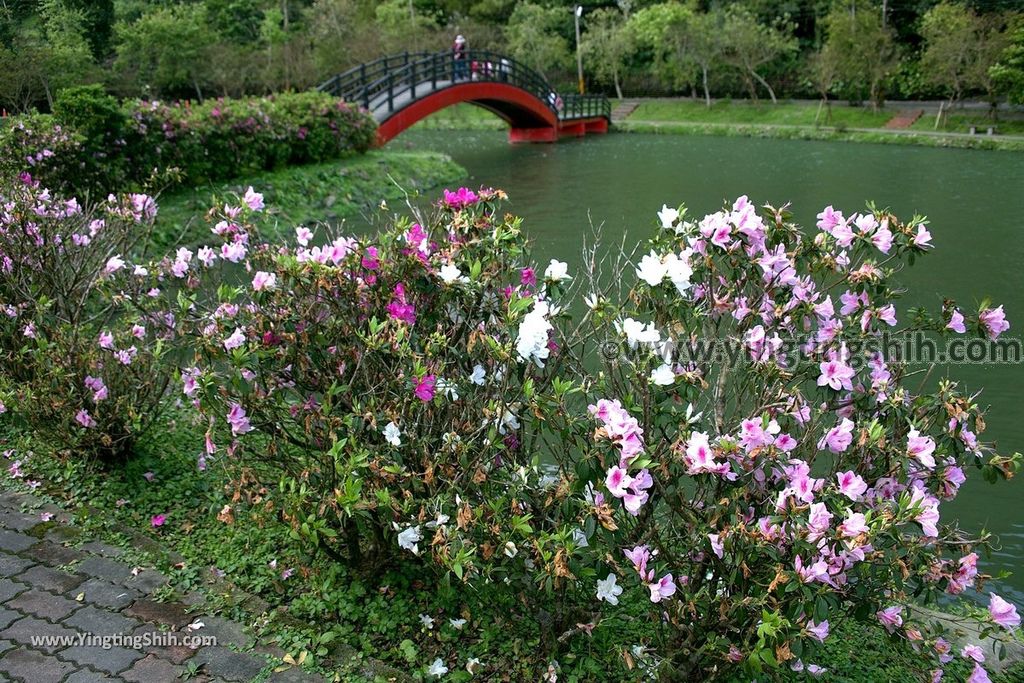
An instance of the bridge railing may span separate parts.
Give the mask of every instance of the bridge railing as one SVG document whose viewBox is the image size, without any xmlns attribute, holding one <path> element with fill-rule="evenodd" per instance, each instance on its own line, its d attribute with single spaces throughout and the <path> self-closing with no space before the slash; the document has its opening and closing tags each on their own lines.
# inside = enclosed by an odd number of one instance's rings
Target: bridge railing
<svg viewBox="0 0 1024 683">
<path fill-rule="evenodd" d="M 423 95 L 458 83 L 476 81 L 508 83 L 533 94 L 557 117 L 564 120 L 597 117 L 610 118 L 611 108 L 607 97 L 596 95 L 558 95 L 542 75 L 525 64 L 499 53 L 483 50 L 468 50 L 462 59 L 456 60 L 451 52 L 437 53 L 415 52 L 387 56 L 353 68 L 328 80 L 319 89 L 376 111 L 383 110 L 390 114 L 416 98 L 418 93 Z"/>
</svg>

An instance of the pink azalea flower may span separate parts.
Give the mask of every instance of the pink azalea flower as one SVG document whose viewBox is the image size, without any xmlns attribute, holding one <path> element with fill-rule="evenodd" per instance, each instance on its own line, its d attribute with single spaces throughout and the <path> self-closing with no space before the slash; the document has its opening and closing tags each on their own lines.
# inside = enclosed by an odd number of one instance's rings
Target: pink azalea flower
<svg viewBox="0 0 1024 683">
<path fill-rule="evenodd" d="M 852 501 L 856 502 L 866 491 L 868 487 L 865 481 L 858 475 L 852 471 L 846 471 L 836 475 L 840 492 Z"/>
<path fill-rule="evenodd" d="M 929 469 L 935 469 L 936 463 L 933 454 L 936 447 L 934 440 L 927 436 L 921 436 L 917 429 L 911 429 L 908 434 L 907 452 L 909 457 L 917 459 L 923 465 Z"/>
<path fill-rule="evenodd" d="M 626 493 L 626 489 L 633 480 L 628 474 L 626 469 L 618 466 L 612 466 L 608 471 L 605 483 L 610 493 L 617 498 L 623 497 Z"/>
<path fill-rule="evenodd" d="M 96 422 L 86 409 L 81 409 L 76 415 L 75 419 L 79 424 L 85 428 L 93 428 L 97 426 Z"/>
<path fill-rule="evenodd" d="M 296 228 L 296 239 L 299 244 L 304 247 L 308 245 L 309 241 L 313 238 L 313 233 L 308 228 L 301 226 Z"/>
<path fill-rule="evenodd" d="M 946 328 L 961 334 L 966 333 L 966 328 L 964 322 L 964 317 L 958 309 L 954 309 L 952 313 L 950 321 L 946 326 Z"/>
<path fill-rule="evenodd" d="M 223 345 L 226 351 L 230 351 L 243 345 L 246 340 L 245 331 L 241 328 L 236 328 L 234 332 L 229 337 L 224 340 Z"/>
<path fill-rule="evenodd" d="M 985 655 L 983 651 L 979 646 L 969 644 L 964 646 L 961 652 L 962 657 L 971 659 L 978 663 L 983 663 L 985 660 Z"/>
<path fill-rule="evenodd" d="M 151 519 L 151 525 L 154 529 L 162 526 L 165 524 L 167 516 L 166 514 L 156 514 Z"/>
<path fill-rule="evenodd" d="M 252 287 L 254 291 L 261 291 L 274 289 L 276 286 L 276 274 L 264 272 L 265 271 L 257 271 L 252 282 Z"/>
<path fill-rule="evenodd" d="M 476 203 L 479 201 L 479 196 L 468 188 L 460 187 L 457 191 L 452 192 L 446 188 L 443 192 L 443 204 L 449 208 L 456 209 L 461 209 Z"/>
<path fill-rule="evenodd" d="M 967 680 L 966 683 L 991 683 L 991 680 L 988 675 L 986 670 L 982 667 L 980 663 L 976 663 L 975 666 Z"/>
<path fill-rule="evenodd" d="M 245 193 L 243 200 L 250 209 L 254 211 L 260 211 L 265 207 L 263 194 L 255 192 L 252 186 L 249 186 Z"/>
<path fill-rule="evenodd" d="M 104 268 L 104 274 L 112 274 L 123 268 L 125 266 L 125 262 L 119 254 L 108 259 Z"/>
<path fill-rule="evenodd" d="M 1006 601 L 996 594 L 991 592 L 990 596 L 989 611 L 992 621 L 1009 630 L 1013 630 L 1019 626 L 1021 622 L 1020 617 L 1017 612 L 1016 606 Z"/>
<path fill-rule="evenodd" d="M 228 414 L 226 418 L 232 429 L 232 434 L 236 436 L 250 432 L 252 429 L 250 422 L 243 407 L 236 403 L 231 403 Z"/>
<path fill-rule="evenodd" d="M 852 435 L 854 427 L 854 423 L 847 418 L 842 418 L 841 422 L 826 433 L 818 443 L 818 448 L 822 449 L 827 446 L 830 451 L 834 453 L 842 453 L 849 447 L 852 442 Z"/>
<path fill-rule="evenodd" d="M 102 331 L 99 336 L 98 343 L 101 348 L 109 350 L 113 349 L 114 341 L 113 335 L 107 331 Z"/>
<path fill-rule="evenodd" d="M 979 313 L 979 320 L 988 333 L 989 339 L 996 340 L 1001 334 L 1009 329 L 1010 325 L 1006 320 L 1002 304 L 994 309 L 985 309 Z"/>
<path fill-rule="evenodd" d="M 676 592 L 677 588 L 671 573 L 662 577 L 659 581 L 648 584 L 651 602 L 657 603 L 664 599 L 668 599 Z"/>
<path fill-rule="evenodd" d="M 436 379 L 434 375 L 426 375 L 419 379 L 414 390 L 414 395 L 423 402 L 428 403 L 434 398 Z"/>
<path fill-rule="evenodd" d="M 838 530 L 841 536 L 845 538 L 854 538 L 868 531 L 865 520 L 865 515 L 861 513 L 855 513 L 848 509 L 847 516 L 842 524 L 839 525 Z"/>
<path fill-rule="evenodd" d="M 720 559 L 724 559 L 724 545 L 720 538 L 720 534 L 707 534 L 714 554 Z"/>
<path fill-rule="evenodd" d="M 876 613 L 876 616 L 882 625 L 891 633 L 903 624 L 902 614 L 903 606 L 890 606 Z"/>
<path fill-rule="evenodd" d="M 820 642 L 824 642 L 828 637 L 830 630 L 828 620 L 823 620 L 822 622 L 817 624 L 813 621 L 809 621 L 806 628 L 809 634 Z"/>
<path fill-rule="evenodd" d="M 930 233 L 924 225 L 919 225 L 913 240 L 914 245 L 923 249 L 931 247 L 931 241 L 932 237 Z"/>
<path fill-rule="evenodd" d="M 852 383 L 851 381 L 855 374 L 853 369 L 841 361 L 834 359 L 826 362 L 820 363 L 820 375 L 817 381 L 817 386 L 828 386 L 834 390 L 844 389 L 848 391 L 852 391 Z"/>
</svg>

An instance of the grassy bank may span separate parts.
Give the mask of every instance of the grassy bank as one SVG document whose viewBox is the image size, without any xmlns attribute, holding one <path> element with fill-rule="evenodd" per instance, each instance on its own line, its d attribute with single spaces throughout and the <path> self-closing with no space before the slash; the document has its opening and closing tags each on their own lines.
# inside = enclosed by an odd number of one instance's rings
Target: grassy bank
<svg viewBox="0 0 1024 683">
<path fill-rule="evenodd" d="M 416 194 L 444 185 L 457 183 L 467 176 L 467 172 L 446 155 L 433 152 L 397 152 L 376 150 L 363 155 L 327 163 L 293 167 L 222 184 L 179 190 L 161 197 L 154 246 L 159 249 L 181 242 L 189 244 L 208 239 L 207 229 L 195 219 L 210 208 L 212 199 L 234 192 L 241 193 L 250 185 L 263 194 L 270 212 L 275 215 L 283 229 L 322 221 L 332 223 L 371 212 L 382 200 L 393 201 L 404 198 L 405 193 Z"/>
</svg>

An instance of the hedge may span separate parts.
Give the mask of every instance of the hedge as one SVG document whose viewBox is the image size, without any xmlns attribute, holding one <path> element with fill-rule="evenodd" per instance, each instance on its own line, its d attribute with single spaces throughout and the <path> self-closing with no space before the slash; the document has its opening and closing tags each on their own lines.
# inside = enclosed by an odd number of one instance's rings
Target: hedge
<svg viewBox="0 0 1024 683">
<path fill-rule="evenodd" d="M 13 117 L 0 130 L 0 171 L 7 173 L 28 173 L 48 187 L 74 193 L 110 191 L 145 184 L 153 174 L 177 170 L 165 178 L 184 185 L 223 181 L 248 174 L 293 165 L 322 162 L 365 151 L 374 144 L 376 124 L 365 111 L 320 92 L 285 93 L 262 98 L 220 99 L 200 103 L 135 100 L 121 104 L 95 87 L 79 87 L 62 91 L 54 105 L 54 114 Z"/>
</svg>

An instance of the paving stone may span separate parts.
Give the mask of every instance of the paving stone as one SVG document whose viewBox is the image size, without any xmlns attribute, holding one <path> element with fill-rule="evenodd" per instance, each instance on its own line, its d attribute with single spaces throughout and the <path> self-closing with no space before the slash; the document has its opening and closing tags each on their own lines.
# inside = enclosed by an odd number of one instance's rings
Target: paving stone
<svg viewBox="0 0 1024 683">
<path fill-rule="evenodd" d="M 152 683 L 158 681 L 173 681 L 179 678 L 183 668 L 150 654 L 139 660 L 128 670 L 121 674 L 122 678 L 132 683 Z"/>
<path fill-rule="evenodd" d="M 36 497 L 26 493 L 21 493 L 14 491 L 6 491 L 0 494 L 0 507 L 6 508 L 10 510 L 19 510 L 23 506 L 29 506 L 36 505 L 43 502 Z"/>
<path fill-rule="evenodd" d="M 169 579 L 166 575 L 159 571 L 154 569 L 147 569 L 142 571 L 137 575 L 132 577 L 124 582 L 124 585 L 146 594 L 150 594 L 168 583 Z"/>
<path fill-rule="evenodd" d="M 99 579 L 89 579 L 79 586 L 66 593 L 70 597 L 77 600 L 78 595 L 83 595 L 82 603 L 89 603 L 117 611 L 126 606 L 141 595 L 137 591 L 123 586 Z"/>
<path fill-rule="evenodd" d="M 13 577 L 34 564 L 31 560 L 11 554 L 0 552 L 0 576 Z"/>
<path fill-rule="evenodd" d="M 0 640 L 0 654 L 12 648 L 16 647 L 16 644 L 11 641 L 4 640 Z"/>
<path fill-rule="evenodd" d="M 161 603 L 146 599 L 140 599 L 124 610 L 124 614 L 135 617 L 144 621 L 167 625 L 177 629 L 193 621 L 193 616 L 188 614 L 185 606 L 179 603 Z"/>
<path fill-rule="evenodd" d="M 306 673 L 300 668 L 292 667 L 279 672 L 272 672 L 267 680 L 270 683 L 313 683 L 315 680 L 321 682 L 325 680 L 324 676 Z"/>
<path fill-rule="evenodd" d="M 259 674 L 268 664 L 265 660 L 257 656 L 235 652 L 226 648 L 219 647 L 205 647 L 200 649 L 193 660 L 198 664 L 204 665 L 206 672 L 213 676 L 219 677 L 229 681 L 249 681 Z"/>
<path fill-rule="evenodd" d="M 38 539 L 20 532 L 7 529 L 0 529 L 0 550 L 3 550 L 14 553 L 20 553 L 36 543 Z"/>
<path fill-rule="evenodd" d="M 18 512 L 0 512 L 0 526 L 21 532 L 27 531 L 43 521 L 37 514 L 30 514 Z"/>
<path fill-rule="evenodd" d="M 26 570 L 17 577 L 18 581 L 55 593 L 65 593 L 81 584 L 85 577 L 52 568 L 36 565 Z"/>
<path fill-rule="evenodd" d="M 87 556 L 78 566 L 76 570 L 89 576 L 98 578 L 117 583 L 123 582 L 131 577 L 131 567 L 115 560 L 97 556 Z"/>
<path fill-rule="evenodd" d="M 42 541 L 33 546 L 23 553 L 27 557 L 31 558 L 43 564 L 51 566 L 57 566 L 70 564 L 83 558 L 84 554 L 81 551 L 48 541 Z"/>
<path fill-rule="evenodd" d="M 122 615 L 97 608 L 91 605 L 86 605 L 62 622 L 67 626 L 73 628 L 80 632 L 108 636 L 129 634 L 139 626 L 140 622 Z"/>
<path fill-rule="evenodd" d="M 185 634 L 175 631 L 171 632 L 163 631 L 151 624 L 145 624 L 133 632 L 134 636 L 152 635 L 150 642 L 142 645 L 141 650 L 148 654 L 152 654 L 177 664 L 181 664 L 195 655 L 196 650 L 183 644 Z M 177 644 L 171 644 L 169 636 L 173 635 Z"/>
<path fill-rule="evenodd" d="M 60 657 L 70 660 L 80 665 L 89 666 L 95 669 L 111 674 L 116 674 L 129 668 L 134 662 L 142 657 L 142 653 L 136 650 L 124 647 L 104 647 L 84 645 L 70 647 L 58 653 Z"/>
<path fill-rule="evenodd" d="M 75 669 L 73 664 L 61 661 L 55 657 L 24 648 L 19 648 L 6 652 L 0 660 L 0 670 L 11 676 L 35 683 L 58 683 L 66 676 Z"/>
<path fill-rule="evenodd" d="M 7 606 L 23 613 L 55 622 L 64 619 L 82 605 L 72 600 L 33 588 L 7 602 Z"/>
<path fill-rule="evenodd" d="M 64 543 L 76 540 L 83 533 L 78 527 L 64 526 L 58 526 L 50 529 L 43 535 L 43 539 L 56 543 Z"/>
<path fill-rule="evenodd" d="M 66 679 L 64 683 L 103 683 L 119 681 L 122 679 L 85 669 L 82 669 L 73 674 Z M 149 683 L 158 683 L 155 679 Z M 159 683 L 166 683 L 161 680 Z"/>
<path fill-rule="evenodd" d="M 23 616 L 25 616 L 13 610 L 4 607 L 0 607 L 0 629 L 5 629 L 12 623 Z"/>
<path fill-rule="evenodd" d="M 69 641 L 61 643 L 48 643 L 41 641 L 33 642 L 33 638 L 59 638 L 78 639 L 78 632 L 58 624 L 54 624 L 32 617 L 24 617 L 14 622 L 0 633 L 0 639 L 13 641 L 23 645 L 28 645 L 48 653 L 54 652 L 68 646 Z"/>
<path fill-rule="evenodd" d="M 123 554 L 123 549 L 100 541 L 90 541 L 82 545 L 80 549 L 92 554 L 110 558 L 116 558 Z"/>
<path fill-rule="evenodd" d="M 18 594 L 26 590 L 27 586 L 21 583 L 4 578 L 0 580 L 0 603 L 5 603 Z"/>
<path fill-rule="evenodd" d="M 215 616 L 204 616 L 197 618 L 204 623 L 204 628 L 194 631 L 196 635 L 216 637 L 218 646 L 234 645 L 241 649 L 249 649 L 254 643 L 254 639 L 244 633 L 244 627 L 239 623 Z"/>
</svg>

